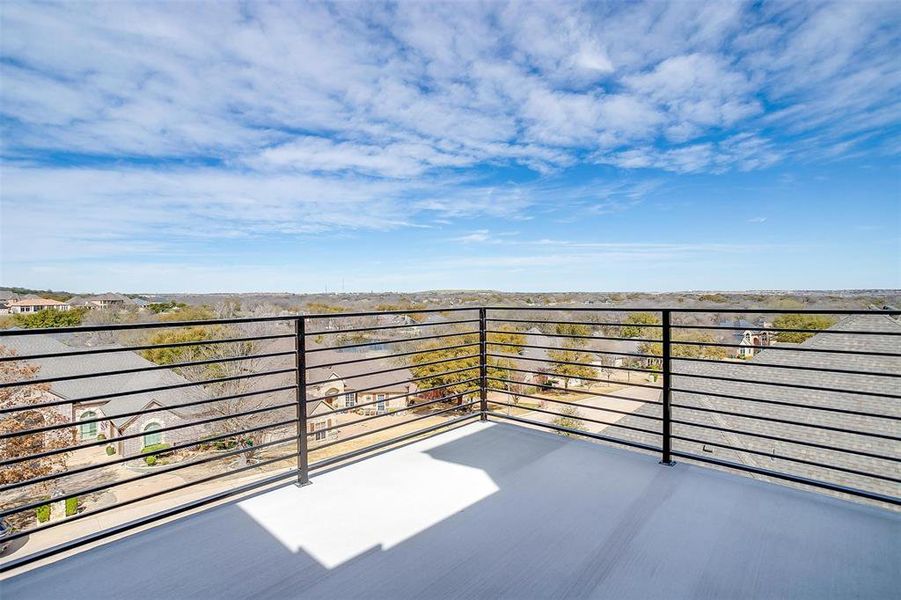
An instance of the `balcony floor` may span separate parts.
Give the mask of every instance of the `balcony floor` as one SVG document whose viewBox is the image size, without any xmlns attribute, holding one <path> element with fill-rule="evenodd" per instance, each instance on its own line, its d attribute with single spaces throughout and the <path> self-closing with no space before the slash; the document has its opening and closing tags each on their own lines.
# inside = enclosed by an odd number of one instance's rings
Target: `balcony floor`
<svg viewBox="0 0 901 600">
<path fill-rule="evenodd" d="M 901 590 L 901 514 L 686 464 L 664 467 L 653 457 L 506 424 L 475 423 L 315 477 L 312 485 L 302 488 L 289 485 L 195 514 L 83 552 L 0 583 L 3 599 L 156 597 L 161 598 L 500 598 L 889 598 Z"/>
</svg>

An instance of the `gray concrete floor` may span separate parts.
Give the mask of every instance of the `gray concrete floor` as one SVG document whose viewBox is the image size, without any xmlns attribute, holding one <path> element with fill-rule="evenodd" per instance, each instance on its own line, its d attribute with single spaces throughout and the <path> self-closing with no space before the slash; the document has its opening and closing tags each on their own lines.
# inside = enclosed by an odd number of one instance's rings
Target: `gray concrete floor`
<svg viewBox="0 0 901 600">
<path fill-rule="evenodd" d="M 507 424 L 478 423 L 315 477 L 313 485 L 298 489 L 290 485 L 153 528 L 0 582 L 2 599 L 203 598 L 517 598 L 897 598 L 901 587 L 901 516 L 895 513 L 690 465 L 660 466 L 655 458 Z"/>
</svg>

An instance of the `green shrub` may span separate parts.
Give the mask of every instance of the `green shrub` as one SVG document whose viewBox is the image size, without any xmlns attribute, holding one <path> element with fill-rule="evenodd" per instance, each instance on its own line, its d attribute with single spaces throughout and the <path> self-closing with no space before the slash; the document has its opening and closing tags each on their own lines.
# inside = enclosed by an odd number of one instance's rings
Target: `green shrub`
<svg viewBox="0 0 901 600">
<path fill-rule="evenodd" d="M 114 446 L 110 445 L 108 446 L 107 446 L 105 450 L 107 455 L 111 456 L 115 454 L 116 454 L 116 450 Z"/>
<path fill-rule="evenodd" d="M 65 500 L 65 512 L 66 516 L 71 516 L 76 514 L 78 506 L 78 497 L 70 497 Z"/>
<path fill-rule="evenodd" d="M 49 521 L 51 513 L 51 505 L 49 504 L 38 506 L 35 510 L 37 520 L 40 524 Z"/>
<path fill-rule="evenodd" d="M 102 441 L 106 440 L 106 436 L 102 433 L 98 433 L 96 437 L 97 442 L 98 441 Z"/>
<path fill-rule="evenodd" d="M 166 443 L 159 443 L 143 447 L 140 453 L 145 454 L 168 449 L 170 445 Z M 158 459 L 163 454 L 153 454 L 155 455 L 145 456 L 144 459 L 145 463 L 149 466 L 155 465 Z"/>
</svg>

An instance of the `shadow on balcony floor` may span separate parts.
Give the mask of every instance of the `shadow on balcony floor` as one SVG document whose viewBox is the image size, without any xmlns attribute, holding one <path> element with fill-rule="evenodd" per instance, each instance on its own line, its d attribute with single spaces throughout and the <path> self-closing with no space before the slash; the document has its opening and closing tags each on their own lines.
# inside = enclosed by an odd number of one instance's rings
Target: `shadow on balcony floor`
<svg viewBox="0 0 901 600">
<path fill-rule="evenodd" d="M 148 530 L 0 582 L 3 599 L 156 597 L 163 598 L 559 598 L 888 598 L 901 590 L 901 516 L 895 513 L 689 465 L 660 466 L 653 457 L 504 424 L 474 424 L 316 477 L 311 487 L 287 486 Z"/>
</svg>

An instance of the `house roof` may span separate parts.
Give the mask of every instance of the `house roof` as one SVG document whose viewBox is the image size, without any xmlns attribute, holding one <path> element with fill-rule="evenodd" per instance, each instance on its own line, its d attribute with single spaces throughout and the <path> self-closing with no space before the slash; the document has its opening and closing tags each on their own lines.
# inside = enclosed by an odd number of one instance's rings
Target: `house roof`
<svg viewBox="0 0 901 600">
<path fill-rule="evenodd" d="M 63 399 L 76 400 L 82 398 L 125 391 L 187 383 L 186 379 L 169 369 L 61 381 L 51 383 L 51 392 Z M 155 366 L 152 362 L 131 351 L 35 359 L 26 362 L 40 367 L 37 378 L 57 377 L 87 373 L 99 373 L 117 370 Z M 132 417 L 116 417 L 116 415 L 142 409 L 153 401 L 167 408 L 176 408 L 181 404 L 209 397 L 200 385 L 172 390 L 139 393 L 110 399 L 102 406 L 104 412 L 118 428 Z M 13 350 L 20 355 L 71 352 L 72 347 L 49 335 L 11 336 L 3 340 L 2 345 Z M 186 410 L 194 412 L 193 407 L 177 412 L 181 414 Z M 118 346 L 109 345 L 98 348 L 109 348 Z"/>
<path fill-rule="evenodd" d="M 870 331 L 877 335 L 820 333 L 789 349 L 766 348 L 751 360 L 740 363 L 725 361 L 717 365 L 673 359 L 673 388 L 691 390 L 699 393 L 673 392 L 673 419 L 746 432 L 751 435 L 733 434 L 679 424 L 673 424 L 673 433 L 747 449 L 870 472 L 886 472 L 895 468 L 896 464 L 873 458 L 755 437 L 767 435 L 859 451 L 875 452 L 901 459 L 901 442 L 822 429 L 822 426 L 897 436 L 897 419 L 901 418 L 901 406 L 896 399 L 865 395 L 857 392 L 901 395 L 901 358 L 813 352 L 804 349 L 887 352 L 899 353 L 899 336 L 877 334 L 901 332 L 901 323 L 887 316 L 859 315 L 843 319 L 829 329 L 834 332 Z M 899 485 L 848 473 L 843 473 L 751 453 L 714 448 L 714 456 L 761 467 L 779 469 L 816 479 L 826 478 L 849 486 L 875 490 L 891 495 L 899 495 Z M 792 369 L 788 367 L 854 370 L 893 374 L 897 377 Z M 704 411 L 714 410 L 745 415 L 788 420 L 806 424 L 801 426 Z M 883 415 L 887 418 L 815 410 L 818 406 Z M 675 440 L 674 447 L 700 454 L 700 444 Z M 621 423 L 648 428 L 649 420 L 628 416 Z M 797 404 L 800 408 L 726 397 L 722 395 Z M 659 416 L 659 406 L 646 404 L 636 413 Z M 830 388 L 849 392 L 824 391 L 774 385 L 768 383 Z M 627 430 L 616 430 L 616 436 L 638 437 Z M 729 380 L 706 379 L 690 375 L 723 377 Z M 658 445 L 659 439 L 649 440 Z"/>
<path fill-rule="evenodd" d="M 370 374 L 370 372 L 400 367 L 399 360 L 393 359 L 390 352 L 382 351 L 369 351 L 347 352 L 332 350 L 325 350 L 308 354 L 307 363 L 311 368 L 307 373 L 307 380 L 312 382 L 325 380 L 335 375 L 340 379 L 344 380 L 348 390 L 372 388 L 380 388 L 398 390 L 408 386 L 412 392 L 416 388 L 415 383 L 403 384 L 397 383 L 414 378 L 413 373 L 408 369 L 402 369 L 385 373 Z M 347 364 L 338 364 L 346 361 L 357 360 L 363 358 L 373 358 L 377 360 Z"/>
<path fill-rule="evenodd" d="M 30 298 L 28 299 L 21 299 L 9 303 L 9 306 L 59 306 L 67 304 L 65 303 L 51 299 L 41 298 Z"/>
<path fill-rule="evenodd" d="M 103 294 L 88 297 L 87 300 L 93 302 L 108 301 L 120 301 L 126 303 L 132 303 L 131 299 L 121 294 L 108 292 Z"/>
</svg>

